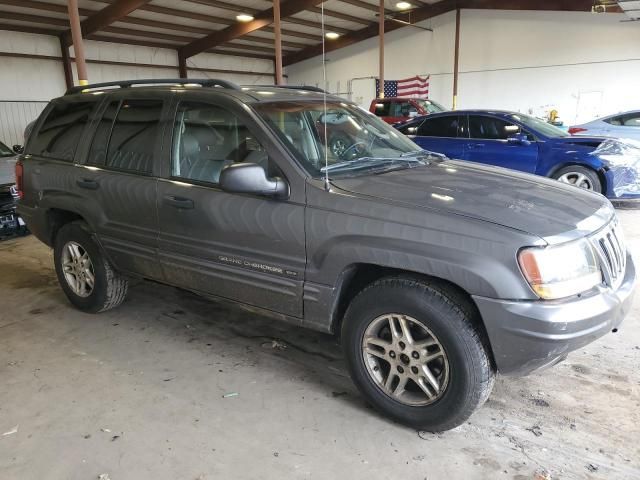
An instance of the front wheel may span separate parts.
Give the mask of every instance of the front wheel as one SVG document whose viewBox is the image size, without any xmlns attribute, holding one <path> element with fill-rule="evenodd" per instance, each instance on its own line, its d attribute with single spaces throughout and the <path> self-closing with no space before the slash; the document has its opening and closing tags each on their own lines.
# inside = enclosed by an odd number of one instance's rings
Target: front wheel
<svg viewBox="0 0 640 480">
<path fill-rule="evenodd" d="M 574 186 L 599 193 L 601 193 L 603 189 L 599 178 L 596 172 L 588 168 L 580 166 L 570 166 L 562 168 L 553 174 L 553 178 L 563 183 L 569 184 Z"/>
<path fill-rule="evenodd" d="M 472 321 L 472 314 L 454 293 L 421 281 L 403 278 L 386 278 L 375 282 L 358 294 L 348 308 L 342 328 L 343 344 L 350 373 L 354 382 L 367 399 L 376 409 L 400 422 L 415 428 L 430 431 L 444 431 L 460 425 L 489 397 L 495 376 L 487 349 L 477 328 Z"/>
<path fill-rule="evenodd" d="M 127 293 L 128 283 L 127 278 L 115 271 L 90 234 L 87 226 L 84 222 L 76 221 L 63 226 L 56 235 L 54 245 L 54 256 L 55 268 L 58 280 L 69 301 L 80 310 L 95 313 L 111 309 L 122 303 Z"/>
</svg>

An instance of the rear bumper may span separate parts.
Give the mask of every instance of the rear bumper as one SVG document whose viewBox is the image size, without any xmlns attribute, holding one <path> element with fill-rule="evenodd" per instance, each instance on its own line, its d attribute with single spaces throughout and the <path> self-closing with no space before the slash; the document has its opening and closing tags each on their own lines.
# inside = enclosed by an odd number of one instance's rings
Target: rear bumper
<svg viewBox="0 0 640 480">
<path fill-rule="evenodd" d="M 47 221 L 46 217 L 42 211 L 36 207 L 29 207 L 18 201 L 17 212 L 22 218 L 31 233 L 35 235 L 39 240 L 48 245 L 50 245 L 50 240 L 47 236 Z"/>
<path fill-rule="evenodd" d="M 602 287 L 598 293 L 585 298 L 574 298 L 558 301 L 511 301 L 499 300 L 482 297 L 473 297 L 478 307 L 487 330 L 497 368 L 502 375 L 525 375 L 537 369 L 552 365 L 563 359 L 568 353 L 592 342 L 618 326 L 631 308 L 635 285 L 635 269 L 632 258 L 628 255 L 625 277 L 621 286 L 615 291 Z"/>
</svg>

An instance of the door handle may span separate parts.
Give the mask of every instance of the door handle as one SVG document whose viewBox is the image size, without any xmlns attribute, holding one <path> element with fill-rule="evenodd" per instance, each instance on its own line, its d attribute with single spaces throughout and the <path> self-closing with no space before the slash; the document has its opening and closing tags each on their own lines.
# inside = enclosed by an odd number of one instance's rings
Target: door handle
<svg viewBox="0 0 640 480">
<path fill-rule="evenodd" d="M 164 203 L 165 203 L 176 208 L 185 209 L 194 209 L 194 204 L 193 200 L 186 198 L 182 197 L 178 197 L 170 195 L 166 195 L 164 198 Z"/>
<path fill-rule="evenodd" d="M 99 185 L 97 181 L 90 179 L 78 179 L 76 182 L 79 187 L 91 190 L 94 190 L 98 189 Z"/>
</svg>

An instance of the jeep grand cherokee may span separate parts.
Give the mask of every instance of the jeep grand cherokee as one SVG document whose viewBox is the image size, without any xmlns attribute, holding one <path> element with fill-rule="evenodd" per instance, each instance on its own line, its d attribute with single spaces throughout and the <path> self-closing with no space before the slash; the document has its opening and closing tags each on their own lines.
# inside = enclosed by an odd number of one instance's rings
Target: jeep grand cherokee
<svg viewBox="0 0 640 480">
<path fill-rule="evenodd" d="M 518 376 L 557 362 L 572 351 L 616 328 L 630 308 L 636 273 L 613 208 L 604 196 L 535 176 L 445 158 L 423 150 L 375 116 L 338 97 L 310 90 L 267 87 L 240 87 L 222 80 L 152 80 L 77 87 L 51 102 L 39 118 L 16 168 L 21 213 L 36 237 L 54 248 L 55 268 L 61 287 L 72 304 L 86 312 L 99 312 L 118 306 L 125 297 L 130 276 L 151 279 L 205 295 L 256 307 L 278 319 L 341 336 L 351 377 L 368 401 L 386 415 L 417 428 L 440 431 L 460 425 L 488 398 L 496 373 Z M 318 118 L 341 117 L 353 125 L 351 143 L 336 153 L 326 147 L 329 124 Z"/>
</svg>

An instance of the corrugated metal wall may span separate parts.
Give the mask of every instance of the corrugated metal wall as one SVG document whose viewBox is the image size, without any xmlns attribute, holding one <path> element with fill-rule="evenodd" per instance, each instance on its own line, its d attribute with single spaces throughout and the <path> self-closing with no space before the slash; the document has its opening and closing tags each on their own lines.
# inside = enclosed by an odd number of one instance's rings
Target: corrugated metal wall
<svg viewBox="0 0 640 480">
<path fill-rule="evenodd" d="M 24 140 L 23 136 L 26 125 L 37 118 L 47 104 L 47 101 L 6 101 L 0 100 L 0 141 L 10 147 L 16 144 L 24 145 Z"/>
</svg>

